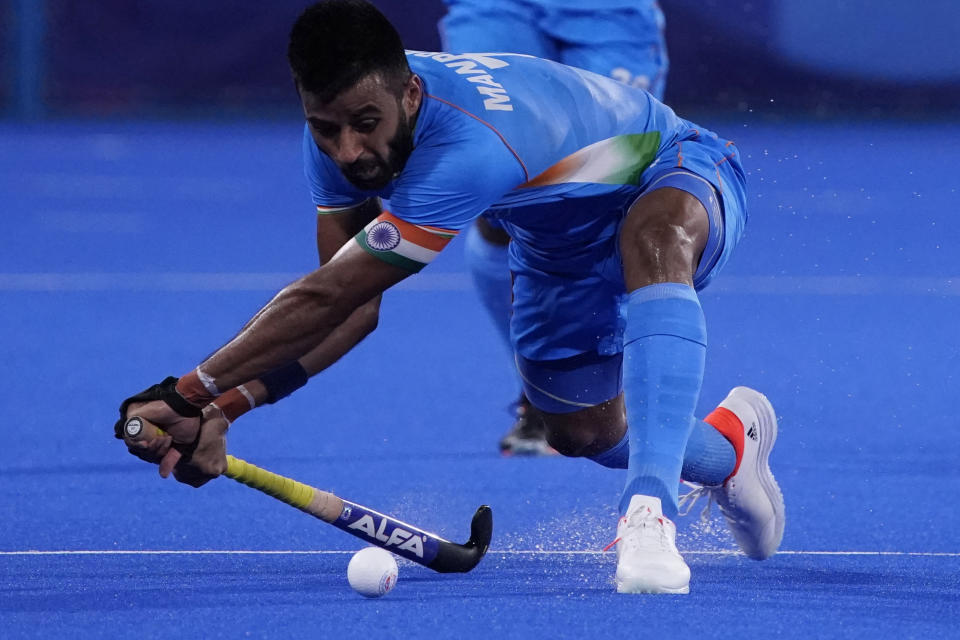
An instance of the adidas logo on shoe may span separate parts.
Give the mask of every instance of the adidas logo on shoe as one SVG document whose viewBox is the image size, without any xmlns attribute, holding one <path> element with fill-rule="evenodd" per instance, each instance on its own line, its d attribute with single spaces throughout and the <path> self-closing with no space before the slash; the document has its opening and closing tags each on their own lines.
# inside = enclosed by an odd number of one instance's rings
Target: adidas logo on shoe
<svg viewBox="0 0 960 640">
<path fill-rule="evenodd" d="M 681 498 L 681 515 L 687 514 L 700 496 L 707 496 L 717 502 L 734 538 L 745 555 L 756 560 L 766 559 L 776 552 L 782 540 L 785 521 L 785 512 L 783 496 L 769 466 L 769 456 L 777 436 L 778 428 L 776 414 L 768 399 L 758 391 L 745 387 L 735 387 L 720 404 L 721 408 L 733 413 L 745 429 L 742 458 L 736 473 L 719 486 L 699 486 L 691 484 L 695 489 Z M 701 518 L 708 518 L 710 500 Z"/>
</svg>

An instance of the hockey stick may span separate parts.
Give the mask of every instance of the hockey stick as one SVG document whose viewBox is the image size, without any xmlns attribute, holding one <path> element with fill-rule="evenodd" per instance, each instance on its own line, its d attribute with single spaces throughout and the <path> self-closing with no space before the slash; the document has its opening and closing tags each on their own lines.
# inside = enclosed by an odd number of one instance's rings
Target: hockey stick
<svg viewBox="0 0 960 640">
<path fill-rule="evenodd" d="M 468 572 L 478 564 L 488 549 L 492 535 L 492 510 L 486 504 L 478 508 L 471 521 L 471 536 L 465 544 L 457 544 L 386 515 L 284 476 L 271 472 L 233 456 L 227 455 L 227 469 L 224 475 L 297 508 L 369 543 L 441 573 Z M 124 439 L 131 441 L 146 439 L 149 431 L 154 437 L 164 434 L 162 430 L 141 417 L 129 417 L 124 426 Z"/>
</svg>

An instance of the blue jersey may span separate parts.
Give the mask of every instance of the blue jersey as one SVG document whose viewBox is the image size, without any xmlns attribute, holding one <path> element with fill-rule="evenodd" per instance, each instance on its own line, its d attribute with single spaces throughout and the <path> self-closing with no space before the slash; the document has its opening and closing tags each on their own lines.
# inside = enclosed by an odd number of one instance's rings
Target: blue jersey
<svg viewBox="0 0 960 640">
<path fill-rule="evenodd" d="M 521 53 L 549 59 L 568 65 L 586 69 L 650 91 L 659 99 L 665 89 L 668 60 L 664 31 L 664 15 L 654 0 L 591 0 L 588 8 L 582 0 L 446 0 L 448 11 L 441 21 L 440 28 L 444 51 L 455 53 L 476 51 Z"/>
<path fill-rule="evenodd" d="M 414 130 L 414 148 L 401 174 L 381 191 L 359 191 L 342 176 L 335 164 L 317 148 L 307 130 L 303 133 L 306 171 L 315 204 L 320 212 L 356 205 L 373 196 L 389 199 L 392 225 L 401 225 L 402 245 L 387 252 L 402 254 L 399 262 L 416 270 L 431 259 L 440 244 L 417 242 L 418 230 L 450 237 L 485 212 L 499 219 L 515 241 L 546 261 L 577 239 L 616 222 L 604 217 L 617 201 L 626 202 L 641 189 L 650 170 L 680 166 L 706 178 L 722 193 L 723 186 L 716 165 L 737 155 L 729 143 L 677 115 L 646 92 L 593 73 L 538 58 L 515 54 L 458 54 L 408 51 L 411 69 L 423 80 L 425 92 Z M 383 247 L 393 244 L 397 232 L 382 226 L 381 236 L 366 236 Z M 702 152 L 683 157 L 684 143 L 697 144 Z M 578 206 L 555 206 L 575 200 Z"/>
</svg>

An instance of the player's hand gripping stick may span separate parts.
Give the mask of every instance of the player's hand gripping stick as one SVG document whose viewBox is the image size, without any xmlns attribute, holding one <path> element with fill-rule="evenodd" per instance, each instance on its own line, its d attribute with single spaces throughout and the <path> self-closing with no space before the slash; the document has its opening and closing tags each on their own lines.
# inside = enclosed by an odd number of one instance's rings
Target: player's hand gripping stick
<svg viewBox="0 0 960 640">
<path fill-rule="evenodd" d="M 487 551 L 492 535 L 492 510 L 486 505 L 479 507 L 472 519 L 470 538 L 465 544 L 457 544 L 386 515 L 284 476 L 266 470 L 228 454 L 225 476 L 258 490 L 299 509 L 369 543 L 442 573 L 468 572 L 478 564 Z M 163 434 L 162 430 L 141 417 L 130 417 L 125 421 L 123 437 L 129 442 L 158 437 Z"/>
</svg>

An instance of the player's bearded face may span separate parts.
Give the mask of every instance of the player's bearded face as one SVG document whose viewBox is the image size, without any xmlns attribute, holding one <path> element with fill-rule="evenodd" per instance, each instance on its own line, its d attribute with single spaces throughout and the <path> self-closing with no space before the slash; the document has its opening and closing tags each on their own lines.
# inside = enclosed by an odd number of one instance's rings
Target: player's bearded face
<svg viewBox="0 0 960 640">
<path fill-rule="evenodd" d="M 366 190 L 378 190 L 383 188 L 402 171 L 413 149 L 413 134 L 409 119 L 398 102 L 398 118 L 396 132 L 387 142 L 385 151 L 373 150 L 347 165 L 340 165 L 341 173 L 353 184 L 359 188 Z"/>
<path fill-rule="evenodd" d="M 318 148 L 332 160 L 350 183 L 363 190 L 381 190 L 402 171 L 413 149 L 413 129 L 422 94 L 420 80 L 414 76 L 406 82 L 399 94 L 377 75 L 373 73 L 326 103 L 315 94 L 301 90 L 301 99 L 311 134 Z"/>
</svg>

